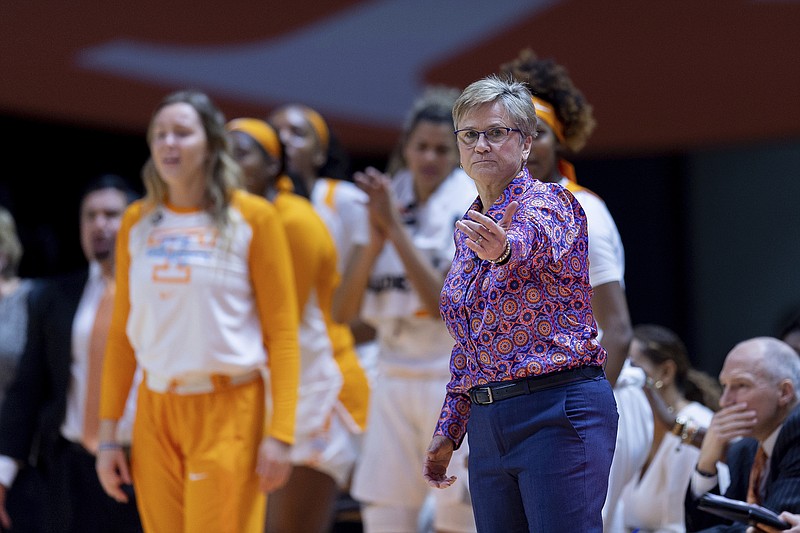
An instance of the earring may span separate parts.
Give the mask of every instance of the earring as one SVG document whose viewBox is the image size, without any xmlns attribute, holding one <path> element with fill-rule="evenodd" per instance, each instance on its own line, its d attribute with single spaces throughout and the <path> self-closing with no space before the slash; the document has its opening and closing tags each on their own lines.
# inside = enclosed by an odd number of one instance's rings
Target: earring
<svg viewBox="0 0 800 533">
<path fill-rule="evenodd" d="M 654 387 L 657 389 L 661 389 L 663 386 L 664 385 L 662 380 L 657 380 L 656 382 L 655 380 Z"/>
</svg>

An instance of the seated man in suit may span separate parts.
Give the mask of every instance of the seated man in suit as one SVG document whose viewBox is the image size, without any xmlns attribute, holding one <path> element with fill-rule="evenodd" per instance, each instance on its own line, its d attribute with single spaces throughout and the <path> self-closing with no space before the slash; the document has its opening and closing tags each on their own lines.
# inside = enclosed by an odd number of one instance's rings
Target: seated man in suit
<svg viewBox="0 0 800 533">
<path fill-rule="evenodd" d="M 719 493 L 716 464 L 726 462 L 730 471 L 731 483 L 724 495 L 729 498 L 757 503 L 774 511 L 800 512 L 800 358 L 790 346 L 778 339 L 760 337 L 740 342 L 727 355 L 720 376 L 723 393 L 720 399 L 720 409 L 713 417 L 702 444 L 699 459 L 686 496 L 686 519 L 688 531 L 745 532 L 748 526 L 738 523 L 734 524 L 697 509 L 697 500 L 707 491 Z"/>
<path fill-rule="evenodd" d="M 135 196 L 123 178 L 113 175 L 105 175 L 90 182 L 83 194 L 80 206 L 80 242 L 89 267 L 81 271 L 47 280 L 30 294 L 27 340 L 14 381 L 10 385 L 0 413 L 0 527 L 16 531 L 5 509 L 6 492 L 16 476 L 18 466 L 34 453 L 44 485 L 43 531 L 72 532 L 140 532 L 141 527 L 134 503 L 119 504 L 105 494 L 95 473 L 100 375 L 107 327 L 107 313 L 103 305 L 113 298 L 110 282 L 113 278 L 115 242 L 123 211 Z M 126 434 L 120 436 L 123 442 L 130 442 L 130 422 Z M 130 405 L 127 412 L 129 423 L 133 410 Z"/>
</svg>

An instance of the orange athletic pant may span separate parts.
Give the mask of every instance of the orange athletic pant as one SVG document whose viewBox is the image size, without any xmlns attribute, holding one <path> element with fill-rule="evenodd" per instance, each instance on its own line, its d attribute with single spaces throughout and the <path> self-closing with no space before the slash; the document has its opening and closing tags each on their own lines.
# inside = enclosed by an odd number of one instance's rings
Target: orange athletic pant
<svg viewBox="0 0 800 533">
<path fill-rule="evenodd" d="M 131 466 L 138 506 L 144 530 L 149 533 L 242 532 L 263 532 L 266 500 L 259 488 L 255 470 L 258 446 L 262 438 L 265 409 L 263 382 L 260 378 L 252 382 L 205 394 L 185 395 L 152 392 L 143 383 L 140 388 L 133 434 Z"/>
</svg>

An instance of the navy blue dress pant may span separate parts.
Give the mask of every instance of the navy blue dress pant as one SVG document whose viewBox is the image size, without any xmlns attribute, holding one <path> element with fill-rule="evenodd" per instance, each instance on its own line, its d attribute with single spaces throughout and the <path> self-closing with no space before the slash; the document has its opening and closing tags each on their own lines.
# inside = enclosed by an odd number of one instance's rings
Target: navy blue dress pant
<svg viewBox="0 0 800 533">
<path fill-rule="evenodd" d="M 615 448 L 618 416 L 612 389 L 608 381 L 602 376 L 538 391 L 485 405 L 472 404 L 467 429 L 470 450 L 469 465 L 470 491 L 478 532 L 530 533 L 602 533 L 602 509 L 606 496 L 609 472 Z"/>
</svg>

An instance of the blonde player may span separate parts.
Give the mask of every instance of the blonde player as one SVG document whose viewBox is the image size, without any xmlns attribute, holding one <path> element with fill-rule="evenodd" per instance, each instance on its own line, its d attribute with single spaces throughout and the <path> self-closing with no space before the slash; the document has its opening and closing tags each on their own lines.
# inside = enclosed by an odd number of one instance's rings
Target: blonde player
<svg viewBox="0 0 800 533">
<path fill-rule="evenodd" d="M 263 530 L 265 494 L 279 488 L 288 480 L 299 379 L 298 312 L 287 239 L 276 210 L 265 200 L 237 189 L 238 169 L 231 159 L 223 116 L 205 94 L 188 91 L 170 94 L 155 110 L 148 132 L 151 156 L 143 171 L 148 196 L 126 210 L 117 241 L 116 299 L 104 370 L 101 409 L 102 420 L 97 469 L 104 490 L 118 501 L 126 501 L 119 485 L 134 477 L 143 528 L 155 532 L 193 531 L 254 532 Z M 131 470 L 113 437 L 115 422 L 119 417 L 136 362 L 144 369 L 132 442 Z"/>
</svg>

